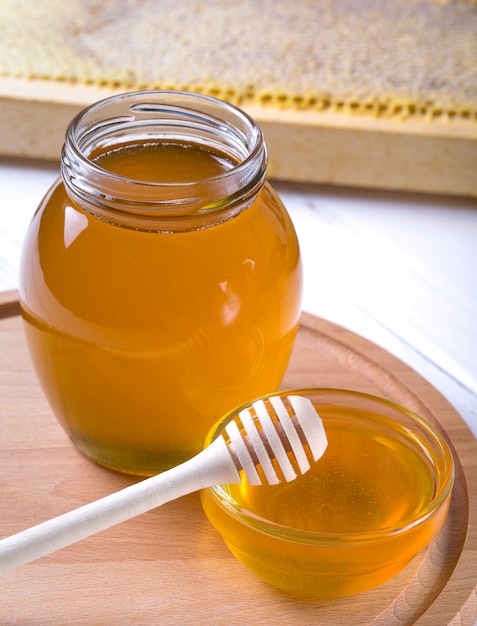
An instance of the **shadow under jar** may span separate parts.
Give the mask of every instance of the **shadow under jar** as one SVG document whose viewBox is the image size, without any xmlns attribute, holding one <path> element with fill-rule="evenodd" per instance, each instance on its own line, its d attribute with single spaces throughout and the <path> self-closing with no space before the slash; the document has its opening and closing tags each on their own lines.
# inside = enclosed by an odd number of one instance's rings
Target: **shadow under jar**
<svg viewBox="0 0 477 626">
<path fill-rule="evenodd" d="M 62 177 L 51 187 L 32 220 L 23 247 L 20 275 L 20 299 L 27 341 L 38 378 L 56 416 L 81 451 L 96 462 L 120 471 L 149 475 L 183 462 L 201 450 L 206 433 L 218 418 L 233 407 L 277 388 L 286 370 L 299 323 L 302 282 L 300 254 L 295 231 L 283 204 L 265 179 L 267 156 L 262 134 L 253 120 L 236 107 L 206 96 L 176 91 L 143 91 L 108 98 L 84 110 L 69 124 L 62 156 Z"/>
</svg>

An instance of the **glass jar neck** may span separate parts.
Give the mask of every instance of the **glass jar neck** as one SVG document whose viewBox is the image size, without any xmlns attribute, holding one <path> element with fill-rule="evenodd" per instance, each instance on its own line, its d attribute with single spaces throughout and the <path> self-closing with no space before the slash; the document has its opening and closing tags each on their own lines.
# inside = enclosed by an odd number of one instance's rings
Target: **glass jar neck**
<svg viewBox="0 0 477 626">
<path fill-rule="evenodd" d="M 144 230 L 177 232 L 208 227 L 231 218 L 251 204 L 264 184 L 267 161 L 266 149 L 261 130 L 249 116 L 234 106 L 211 97 L 181 91 L 141 91 L 114 96 L 94 104 L 77 115 L 68 127 L 62 154 L 62 176 L 67 192 L 71 199 L 86 210 L 103 219 L 121 226 Z M 176 182 L 163 180 L 145 180 L 127 177 L 104 168 L 92 156 L 110 151 L 129 142 L 145 143 L 163 141 L 194 145 L 224 156 L 231 168 L 205 179 Z"/>
</svg>

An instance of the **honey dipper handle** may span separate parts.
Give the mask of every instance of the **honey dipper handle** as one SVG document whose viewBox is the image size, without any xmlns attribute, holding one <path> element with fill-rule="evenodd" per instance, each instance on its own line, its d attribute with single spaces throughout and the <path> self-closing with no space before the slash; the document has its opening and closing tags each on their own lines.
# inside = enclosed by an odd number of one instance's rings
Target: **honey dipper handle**
<svg viewBox="0 0 477 626">
<path fill-rule="evenodd" d="M 176 467 L 74 510 L 42 523 L 0 541 L 0 574 L 53 552 L 180 497 L 206 487 L 222 483 L 240 483 L 241 479 L 223 437 L 219 437 L 199 454 L 188 461 Z"/>
</svg>

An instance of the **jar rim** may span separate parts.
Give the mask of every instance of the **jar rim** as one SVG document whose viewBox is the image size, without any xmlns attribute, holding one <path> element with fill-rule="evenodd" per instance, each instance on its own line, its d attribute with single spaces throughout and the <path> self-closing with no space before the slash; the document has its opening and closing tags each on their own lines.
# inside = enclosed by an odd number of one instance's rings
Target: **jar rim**
<svg viewBox="0 0 477 626">
<path fill-rule="evenodd" d="M 92 212 L 116 212 L 152 218 L 161 216 L 173 221 L 194 214 L 202 215 L 221 213 L 225 209 L 226 214 L 235 214 L 237 207 L 250 204 L 264 183 L 267 161 L 267 153 L 261 129 L 249 115 L 234 105 L 204 94 L 172 90 L 144 90 L 123 93 L 100 100 L 78 113 L 68 126 L 62 153 L 62 176 L 69 192 Z M 184 182 L 143 180 L 132 178 L 107 170 L 90 158 L 95 149 L 106 150 L 127 140 L 182 140 L 213 148 L 230 157 L 231 167 L 214 176 Z"/>
</svg>

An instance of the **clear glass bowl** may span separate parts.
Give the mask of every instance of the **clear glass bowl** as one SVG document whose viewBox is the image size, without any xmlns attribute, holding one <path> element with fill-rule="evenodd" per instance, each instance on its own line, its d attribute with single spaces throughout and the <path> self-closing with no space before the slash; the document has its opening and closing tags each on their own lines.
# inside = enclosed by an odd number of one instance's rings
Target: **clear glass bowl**
<svg viewBox="0 0 477 626">
<path fill-rule="evenodd" d="M 281 395 L 298 394 L 310 399 L 322 417 L 328 439 L 328 449 L 308 473 L 292 482 L 273 486 L 252 487 L 244 480 L 241 485 L 220 485 L 202 491 L 202 505 L 209 520 L 222 536 L 232 553 L 253 572 L 270 584 L 294 594 L 327 598 L 359 593 L 383 583 L 395 575 L 422 549 L 436 537 L 444 525 L 449 507 L 454 477 L 453 459 L 447 443 L 435 428 L 411 411 L 383 399 L 353 391 L 326 389 L 283 391 Z M 241 407 L 228 414 L 208 433 L 206 445 L 221 434 L 227 439 L 224 426 L 238 415 Z"/>
</svg>

